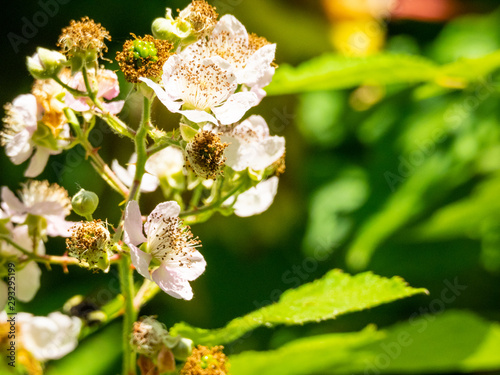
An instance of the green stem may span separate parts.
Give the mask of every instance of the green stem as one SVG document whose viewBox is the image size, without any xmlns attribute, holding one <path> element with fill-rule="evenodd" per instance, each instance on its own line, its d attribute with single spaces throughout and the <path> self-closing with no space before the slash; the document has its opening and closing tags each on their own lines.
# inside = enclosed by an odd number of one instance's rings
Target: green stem
<svg viewBox="0 0 500 375">
<path fill-rule="evenodd" d="M 133 277 L 131 266 L 131 260 L 129 256 L 122 256 L 119 263 L 119 272 L 121 289 L 125 304 L 123 328 L 123 338 L 122 336 L 123 344 L 123 375 L 131 375 L 136 374 L 136 356 L 130 344 L 130 335 L 132 331 L 133 324 L 137 317 L 137 312 L 133 305 L 135 290 L 134 292 Z"/>
<path fill-rule="evenodd" d="M 216 209 L 220 207 L 225 201 L 233 195 L 238 192 L 245 183 L 244 182 L 236 186 L 226 194 L 221 197 L 213 202 L 204 206 L 195 208 L 191 210 L 187 211 L 182 211 L 178 217 L 185 218 L 191 216 L 197 215 L 201 213 Z"/>
<path fill-rule="evenodd" d="M 120 264 L 120 281 L 122 293 L 125 303 L 123 330 L 123 375 L 136 375 L 136 355 L 130 344 L 130 334 L 133 328 L 133 324 L 137 318 L 137 310 L 134 306 L 133 272 L 129 256 L 123 256 Z M 150 120 L 150 112 L 151 102 L 146 98 L 144 98 L 142 119 L 138 130 L 135 137 L 135 149 L 137 154 L 136 171 L 134 178 L 133 184 L 129 192 L 126 204 L 132 200 L 137 200 L 139 197 L 141 181 L 145 171 L 145 165 L 147 158 L 146 146 L 147 124 Z M 120 240 L 123 230 L 123 225 L 124 213 L 120 224 L 114 236 L 115 242 Z"/>
<path fill-rule="evenodd" d="M 107 164 L 100 156 L 97 151 L 88 140 L 82 137 L 80 140 L 82 146 L 85 150 L 87 154 L 92 160 L 92 166 L 111 187 L 125 197 L 128 197 L 129 192 L 128 188 L 124 185 Z"/>
<path fill-rule="evenodd" d="M 88 96 L 88 92 L 84 92 L 73 88 L 68 85 L 61 80 L 58 76 L 55 76 L 51 78 L 58 83 L 60 85 L 74 96 L 77 97 Z"/>
</svg>

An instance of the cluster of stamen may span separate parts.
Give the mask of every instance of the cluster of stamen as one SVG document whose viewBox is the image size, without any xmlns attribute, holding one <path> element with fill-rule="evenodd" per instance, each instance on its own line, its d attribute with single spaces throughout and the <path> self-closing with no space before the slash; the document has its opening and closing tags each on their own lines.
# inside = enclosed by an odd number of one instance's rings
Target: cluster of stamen
<svg viewBox="0 0 500 375">
<path fill-rule="evenodd" d="M 26 206 L 31 207 L 38 203 L 49 202 L 57 203 L 61 208 L 61 213 L 65 216 L 69 215 L 71 211 L 71 203 L 67 190 L 55 183 L 51 184 L 47 181 L 30 180 L 25 183 L 23 182 L 21 191 L 19 192 L 21 199 Z"/>
<path fill-rule="evenodd" d="M 5 116 L 2 120 L 4 124 L 4 129 L 0 133 L 0 142 L 2 146 L 4 146 L 11 141 L 13 137 L 24 129 L 25 125 L 21 114 L 13 108 L 13 106 L 10 102 L 4 105 Z"/>
<path fill-rule="evenodd" d="M 227 362 L 227 358 L 222 350 L 224 346 L 216 346 L 209 348 L 200 345 L 193 349 L 191 356 L 187 359 L 185 364 L 180 373 L 182 375 L 224 375 L 228 374 L 228 369 L 229 365 Z"/>
<path fill-rule="evenodd" d="M 190 23 L 196 33 L 200 36 L 204 36 L 209 35 L 215 26 L 217 22 L 218 16 L 219 16 L 214 7 L 210 5 L 204 0 L 193 0 L 189 6 L 183 11 L 178 10 L 180 18 Z"/>
<path fill-rule="evenodd" d="M 146 317 L 138 321 L 134 322 L 131 338 L 131 344 L 137 352 L 151 358 L 160 351 L 159 350 L 164 346 L 164 341 L 168 336 L 168 332 L 160 322 L 151 317 Z"/>
<path fill-rule="evenodd" d="M 107 250 L 110 245 L 110 235 L 108 230 L 100 220 L 95 220 L 93 221 L 85 222 L 83 221 L 75 225 L 71 228 L 72 232 L 72 236 L 66 240 L 66 246 L 70 255 L 78 259 L 82 265 L 87 266 L 90 268 L 95 268 L 99 266 L 99 261 L 107 256 Z"/>
<path fill-rule="evenodd" d="M 152 213 L 149 217 L 148 221 L 151 228 L 148 238 L 148 244 L 153 257 L 161 261 L 178 262 L 178 266 L 183 267 L 191 267 L 192 262 L 190 258 L 194 252 L 196 247 L 202 246 L 198 238 L 194 238 L 189 226 L 185 226 L 180 218 L 173 216 L 164 216 L 159 213 Z"/>
<path fill-rule="evenodd" d="M 126 41 L 123 46 L 123 50 L 117 53 L 116 59 L 127 80 L 132 83 L 137 83 L 139 77 L 156 78 L 160 77 L 162 73 L 162 69 L 164 64 L 170 55 L 170 52 L 173 46 L 169 41 L 156 39 L 150 35 L 146 35 L 143 37 L 138 37 L 134 34 L 131 34 L 134 39 Z"/>
<path fill-rule="evenodd" d="M 186 105 L 196 109 L 205 110 L 222 103 L 236 88 L 235 77 L 232 73 L 222 69 L 214 63 L 195 59 L 197 60 L 187 60 L 180 64 L 170 79 L 180 87 L 182 87 L 181 93 Z"/>
<path fill-rule="evenodd" d="M 103 40 L 111 40 L 109 32 L 99 23 L 96 24 L 93 20 L 88 17 L 84 17 L 79 21 L 72 20 L 69 26 L 63 29 L 57 44 L 69 58 L 73 57 L 75 54 L 89 50 L 97 51 L 102 58 L 102 51 L 106 52 L 108 50 Z"/>
<path fill-rule="evenodd" d="M 197 175 L 206 179 L 213 179 L 222 173 L 222 169 L 225 163 L 224 151 L 228 145 L 227 143 L 222 143 L 219 135 L 207 130 L 205 130 L 197 133 L 192 141 L 186 146 L 187 162 Z"/>
</svg>

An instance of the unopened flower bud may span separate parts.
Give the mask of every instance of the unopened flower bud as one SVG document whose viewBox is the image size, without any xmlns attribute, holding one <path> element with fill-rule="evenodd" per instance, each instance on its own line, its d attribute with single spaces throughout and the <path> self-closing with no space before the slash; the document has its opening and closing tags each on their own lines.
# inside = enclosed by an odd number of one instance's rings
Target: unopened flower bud
<svg viewBox="0 0 500 375">
<path fill-rule="evenodd" d="M 94 192 L 85 190 L 86 189 L 81 189 L 78 193 L 74 195 L 71 202 L 72 206 L 74 212 L 81 216 L 86 217 L 93 214 L 99 204 L 99 200 L 98 196 Z"/>
<path fill-rule="evenodd" d="M 167 9 L 167 18 L 158 18 L 153 21 L 151 29 L 154 37 L 158 39 L 165 40 L 169 41 L 175 44 L 179 43 L 183 39 L 187 38 L 191 33 L 191 29 L 189 23 L 180 23 L 174 20 L 171 16 L 171 9 Z"/>
<path fill-rule="evenodd" d="M 192 353 L 193 349 L 193 341 L 189 339 L 185 338 L 182 338 L 178 341 L 177 345 L 172 348 L 172 351 L 176 359 L 177 359 L 181 361 L 185 361 Z"/>
<path fill-rule="evenodd" d="M 150 358 L 156 356 L 165 345 L 165 341 L 169 338 L 168 332 L 162 323 L 151 317 L 146 317 L 134 323 L 131 338 L 131 344 L 137 353 L 142 354 Z"/>
<path fill-rule="evenodd" d="M 30 73 L 34 78 L 39 79 L 46 79 L 51 78 L 57 75 L 61 70 L 66 62 L 66 57 L 62 54 L 58 52 L 39 47 L 36 53 L 32 56 L 27 58 L 27 68 Z"/>
</svg>

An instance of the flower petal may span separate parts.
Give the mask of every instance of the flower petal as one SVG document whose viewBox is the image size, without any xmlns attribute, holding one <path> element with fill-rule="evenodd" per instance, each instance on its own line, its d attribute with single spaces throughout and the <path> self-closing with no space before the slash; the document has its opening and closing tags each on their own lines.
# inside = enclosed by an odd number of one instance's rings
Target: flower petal
<svg viewBox="0 0 500 375">
<path fill-rule="evenodd" d="M 19 165 L 28 159 L 31 155 L 33 151 L 33 147 L 30 143 L 31 134 L 27 129 L 23 129 L 18 133 L 13 136 L 13 138 L 8 141 L 5 146 L 5 153 L 15 165 Z"/>
<path fill-rule="evenodd" d="M 133 264 L 140 275 L 141 275 L 147 279 L 152 280 L 149 272 L 149 265 L 152 259 L 152 255 L 144 252 L 139 249 L 135 246 L 128 242 L 127 244 L 130 250 L 131 259 Z"/>
<path fill-rule="evenodd" d="M 206 262 L 203 256 L 199 251 L 195 250 L 191 250 L 187 249 L 185 253 L 187 255 L 179 256 L 174 256 L 174 259 L 168 259 L 163 262 L 169 269 L 173 269 L 180 276 L 188 281 L 192 281 L 199 277 L 205 270 L 206 266 Z"/>
<path fill-rule="evenodd" d="M 27 263 L 23 269 L 16 272 L 16 276 L 17 281 L 16 288 L 16 295 L 19 300 L 23 302 L 27 302 L 31 301 L 39 289 L 40 285 L 40 281 L 41 271 L 36 262 L 32 261 Z"/>
<path fill-rule="evenodd" d="M 75 223 L 70 221 L 66 221 L 64 216 L 58 215 L 45 215 L 47 222 L 47 234 L 52 237 L 71 237 L 71 228 Z"/>
<path fill-rule="evenodd" d="M 144 227 L 145 232 L 148 239 L 152 239 L 152 233 L 159 225 L 163 224 L 163 219 L 171 217 L 178 217 L 180 213 L 180 207 L 178 203 L 174 201 L 166 201 L 168 202 L 163 202 L 157 205 L 153 211 L 149 215 Z"/>
<path fill-rule="evenodd" d="M 275 176 L 267 180 L 261 182 L 238 196 L 233 207 L 236 215 L 242 217 L 247 217 L 259 214 L 267 210 L 272 203 L 277 192 L 279 178 Z"/>
<path fill-rule="evenodd" d="M 124 227 L 124 241 L 128 244 L 132 244 L 135 246 L 147 241 L 147 240 L 142 231 L 142 219 L 139 206 L 137 202 L 132 200 L 128 204 L 125 210 Z"/>
<path fill-rule="evenodd" d="M 145 83 L 152 89 L 153 89 L 157 97 L 167 108 L 170 112 L 177 113 L 182 105 L 182 102 L 178 102 L 173 100 L 172 98 L 161 86 L 149 79 L 142 77 L 138 79 Z"/>
<path fill-rule="evenodd" d="M 200 110 L 181 110 L 176 112 L 179 113 L 183 115 L 189 120 L 196 123 L 209 122 L 216 124 L 218 123 L 216 118 L 212 115 L 204 111 Z"/>
<path fill-rule="evenodd" d="M 103 103 L 103 106 L 106 111 L 112 114 L 118 114 L 122 109 L 125 103 L 125 101 L 121 100 L 117 101 L 107 103 Z"/>
<path fill-rule="evenodd" d="M 27 212 L 27 208 L 15 195 L 9 188 L 4 186 L 1 191 L 2 207 L 5 210 L 9 216 L 14 214 L 19 215 L 23 214 Z"/>
<path fill-rule="evenodd" d="M 212 33 L 212 37 L 216 37 L 217 34 L 224 33 L 228 32 L 230 40 L 238 38 L 246 40 L 248 43 L 248 34 L 246 29 L 243 24 L 232 15 L 227 14 L 221 17 L 219 21 L 216 25 Z"/>
<path fill-rule="evenodd" d="M 37 176 L 42 173 L 48 161 L 50 154 L 49 150 L 44 147 L 37 147 L 37 149 L 31 160 L 27 170 L 25 171 L 24 176 L 32 178 Z"/>
<path fill-rule="evenodd" d="M 126 169 L 120 165 L 116 159 L 114 159 L 111 164 L 111 168 L 116 175 L 125 185 L 129 187 L 132 185 L 133 181 L 133 174 L 127 169 Z M 134 167 L 134 171 L 135 173 L 135 169 Z"/>
<path fill-rule="evenodd" d="M 192 289 L 188 281 L 182 277 L 174 271 L 164 266 L 161 266 L 153 272 L 152 277 L 156 284 L 165 292 L 175 298 L 189 300 L 193 299 L 193 294 Z"/>
<path fill-rule="evenodd" d="M 245 68 L 237 72 L 238 83 L 243 84 L 249 87 L 257 86 L 261 88 L 269 83 L 275 70 L 271 65 L 275 57 L 276 48 L 276 44 L 270 44 L 260 48 L 249 58 L 245 66 Z"/>
<path fill-rule="evenodd" d="M 220 122 L 221 124 L 226 125 L 232 124 L 240 120 L 247 111 L 252 107 L 258 104 L 259 100 L 256 94 L 250 91 L 245 92 L 239 92 L 230 96 L 226 102 L 222 106 L 211 108 L 216 117 Z"/>
</svg>

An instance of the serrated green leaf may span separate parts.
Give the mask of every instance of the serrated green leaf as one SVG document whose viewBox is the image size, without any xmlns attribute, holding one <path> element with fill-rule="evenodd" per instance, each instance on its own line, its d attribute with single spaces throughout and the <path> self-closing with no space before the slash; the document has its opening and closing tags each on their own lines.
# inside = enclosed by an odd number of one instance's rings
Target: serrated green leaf
<svg viewBox="0 0 500 375">
<path fill-rule="evenodd" d="M 170 334 L 183 336 L 192 339 L 196 344 L 214 345 L 232 342 L 246 333 L 260 326 L 272 326 L 280 324 L 295 325 L 332 319 L 340 315 L 373 307 L 399 299 L 422 293 L 428 293 L 426 289 L 409 287 L 400 277 L 394 277 L 390 279 L 375 275 L 370 272 L 359 274 L 354 276 L 344 273 L 340 270 L 332 270 L 320 279 L 297 288 L 288 290 L 282 294 L 278 302 L 231 321 L 223 328 L 211 330 L 192 327 L 184 323 L 175 324 Z"/>
<path fill-rule="evenodd" d="M 400 83 L 413 83 L 431 80 L 437 75 L 438 67 L 432 62 L 421 57 L 410 55 L 384 54 L 366 57 L 348 57 L 331 54 L 326 54 L 303 63 L 295 68 L 285 65 L 278 69 L 271 84 L 266 88 L 267 94 L 272 95 L 289 94 L 302 92 L 333 89 L 343 89 L 358 86 L 363 84 L 382 85 Z"/>
<path fill-rule="evenodd" d="M 358 333 L 321 335 L 294 341 L 274 351 L 262 352 L 246 352 L 230 357 L 232 375 L 248 375 L 252 374 L 271 375 L 341 374 L 374 373 L 431 373 L 487 371 L 500 369 L 500 357 L 497 352 L 500 345 L 500 325 L 495 322 L 489 322 L 469 312 L 459 311 L 450 311 L 438 316 L 423 316 L 378 332 L 368 329 Z"/>
<path fill-rule="evenodd" d="M 451 88 L 465 88 L 469 83 L 483 79 L 500 67 L 500 50 L 479 58 L 461 59 L 449 64 L 440 66 L 425 58 L 413 55 L 404 55 L 385 53 L 367 57 L 348 57 L 331 54 L 327 54 L 307 61 L 296 67 L 285 65 L 278 69 L 271 84 L 266 88 L 267 94 L 272 95 L 293 94 L 312 91 L 353 88 L 362 85 L 379 85 L 429 83 L 440 87 Z"/>
</svg>

